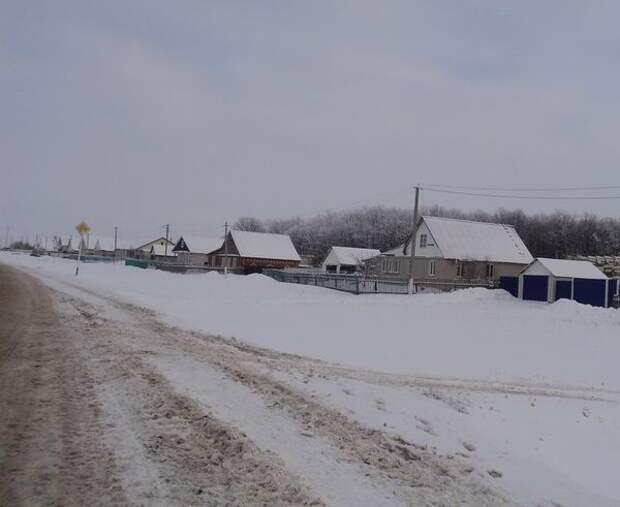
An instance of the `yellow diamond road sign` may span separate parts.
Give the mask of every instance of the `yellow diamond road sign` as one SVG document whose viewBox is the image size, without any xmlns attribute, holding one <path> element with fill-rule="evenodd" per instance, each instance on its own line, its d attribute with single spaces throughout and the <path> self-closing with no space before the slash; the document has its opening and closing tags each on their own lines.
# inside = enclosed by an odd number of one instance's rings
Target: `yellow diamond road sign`
<svg viewBox="0 0 620 507">
<path fill-rule="evenodd" d="M 83 221 L 76 226 L 76 231 L 82 236 L 87 233 L 90 232 L 90 227 Z"/>
</svg>

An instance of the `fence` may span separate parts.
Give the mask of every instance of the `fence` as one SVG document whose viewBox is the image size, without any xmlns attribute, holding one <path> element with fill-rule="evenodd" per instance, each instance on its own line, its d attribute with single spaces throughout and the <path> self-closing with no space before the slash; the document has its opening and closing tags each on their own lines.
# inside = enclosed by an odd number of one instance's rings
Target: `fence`
<svg viewBox="0 0 620 507">
<path fill-rule="evenodd" d="M 309 272 L 274 270 L 265 270 L 264 274 L 281 282 L 311 285 L 338 290 L 355 294 L 408 294 L 409 284 L 407 280 L 397 279 L 384 279 L 347 274 L 334 274 L 319 272 Z M 414 292 L 436 291 L 435 292 L 455 290 L 461 288 L 477 287 L 494 288 L 493 282 L 480 282 L 428 280 L 417 280 L 414 285 Z"/>
<path fill-rule="evenodd" d="M 264 274 L 280 282 L 293 283 L 323 287 L 358 294 L 382 293 L 383 294 L 404 294 L 408 293 L 408 282 L 401 280 L 388 280 L 364 278 L 356 275 L 332 274 L 313 272 L 309 273 L 293 272 L 289 272 L 281 270 L 265 270 Z"/>
</svg>

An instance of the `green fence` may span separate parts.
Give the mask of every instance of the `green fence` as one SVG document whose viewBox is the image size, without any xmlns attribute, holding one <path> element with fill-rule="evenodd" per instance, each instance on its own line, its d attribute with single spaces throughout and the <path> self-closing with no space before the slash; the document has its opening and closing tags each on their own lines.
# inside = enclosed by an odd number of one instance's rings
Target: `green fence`
<svg viewBox="0 0 620 507">
<path fill-rule="evenodd" d="M 128 266 L 136 267 L 144 269 L 148 268 L 154 264 L 151 261 L 139 259 L 125 259 L 125 265 Z"/>
</svg>

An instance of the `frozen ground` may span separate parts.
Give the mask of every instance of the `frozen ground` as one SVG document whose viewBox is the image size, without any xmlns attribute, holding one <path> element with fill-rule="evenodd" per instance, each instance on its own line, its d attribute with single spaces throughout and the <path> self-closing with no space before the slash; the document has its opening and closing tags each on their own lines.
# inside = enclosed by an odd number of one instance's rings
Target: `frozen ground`
<svg viewBox="0 0 620 507">
<path fill-rule="evenodd" d="M 153 309 L 167 324 L 235 338 L 251 345 L 328 361 L 323 362 L 257 350 L 237 342 L 236 348 L 260 354 L 256 370 L 322 407 L 336 419 L 340 413 L 350 421 L 413 444 L 419 453 L 441 456 L 441 467 L 453 460 L 456 468 L 470 466 L 519 503 L 527 505 L 619 505 L 620 495 L 615 480 L 620 466 L 620 409 L 620 371 L 616 366 L 620 348 L 620 312 L 586 307 L 568 301 L 555 304 L 520 302 L 501 292 L 474 290 L 445 295 L 395 296 L 352 296 L 318 288 L 280 284 L 261 276 L 181 275 L 109 265 L 84 265 L 77 280 L 73 275 L 74 264 L 64 260 L 1 254 L 0 261 L 28 270 L 52 287 L 96 305 L 99 295 Z M 298 435 L 277 416 L 265 412 L 251 425 L 239 410 L 239 405 L 252 407 L 252 395 L 229 380 L 217 380 L 200 359 L 188 354 L 181 358 L 160 357 L 152 362 L 161 374 L 180 392 L 212 407 L 227 423 L 243 429 L 257 444 L 276 452 L 296 475 L 308 469 L 310 478 L 323 485 L 322 497 L 341 504 L 347 499 L 338 496 L 338 487 L 320 478 L 319 456 L 330 456 L 330 431 L 307 430 L 319 448 L 313 466 L 304 463 L 299 454 L 278 446 L 268 427 L 281 427 L 282 434 Z M 392 497 L 384 482 L 375 480 L 373 488 L 361 495 L 394 504 L 411 497 L 401 493 Z M 355 490 L 356 471 L 340 467 L 348 490 Z M 270 400 L 288 406 L 291 401 Z M 199 386 L 219 386 L 208 391 Z M 326 419 L 319 427 L 330 427 Z"/>
</svg>

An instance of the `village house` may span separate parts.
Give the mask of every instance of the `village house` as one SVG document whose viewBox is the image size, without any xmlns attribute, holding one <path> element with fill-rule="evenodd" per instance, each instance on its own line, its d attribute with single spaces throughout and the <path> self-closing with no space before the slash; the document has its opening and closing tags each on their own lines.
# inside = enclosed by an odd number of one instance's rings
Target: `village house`
<svg viewBox="0 0 620 507">
<path fill-rule="evenodd" d="M 130 247 L 125 249 L 123 257 L 131 257 L 143 259 L 166 261 L 171 261 L 176 258 L 176 254 L 172 251 L 175 245 L 173 241 L 169 240 L 164 237 L 160 237 L 147 242 L 137 247 Z"/>
<path fill-rule="evenodd" d="M 222 239 L 212 238 L 205 238 L 185 235 L 180 237 L 172 250 L 177 256 L 177 262 L 184 265 L 203 266 L 209 264 L 209 255 L 220 248 L 222 245 Z"/>
<path fill-rule="evenodd" d="M 355 273 L 363 270 L 364 266 L 364 262 L 374 257 L 381 255 L 380 251 L 376 249 L 357 248 L 334 246 L 329 250 L 322 264 L 322 270 L 326 272 L 339 273 Z"/>
<path fill-rule="evenodd" d="M 279 269 L 295 267 L 299 267 L 301 259 L 288 235 L 233 230 L 228 233 L 219 249 L 210 254 L 208 262 L 211 267 L 227 267 L 245 273 L 262 272 L 263 269 Z"/>
<path fill-rule="evenodd" d="M 449 282 L 472 281 L 497 281 L 503 276 L 517 276 L 534 259 L 513 226 L 509 225 L 437 217 L 423 216 L 418 221 L 415 237 L 416 245 L 413 266 L 414 280 L 444 281 Z M 411 239 L 407 243 L 385 252 L 380 256 L 366 261 L 370 272 L 378 276 L 408 279 L 410 275 L 410 257 Z"/>
</svg>

